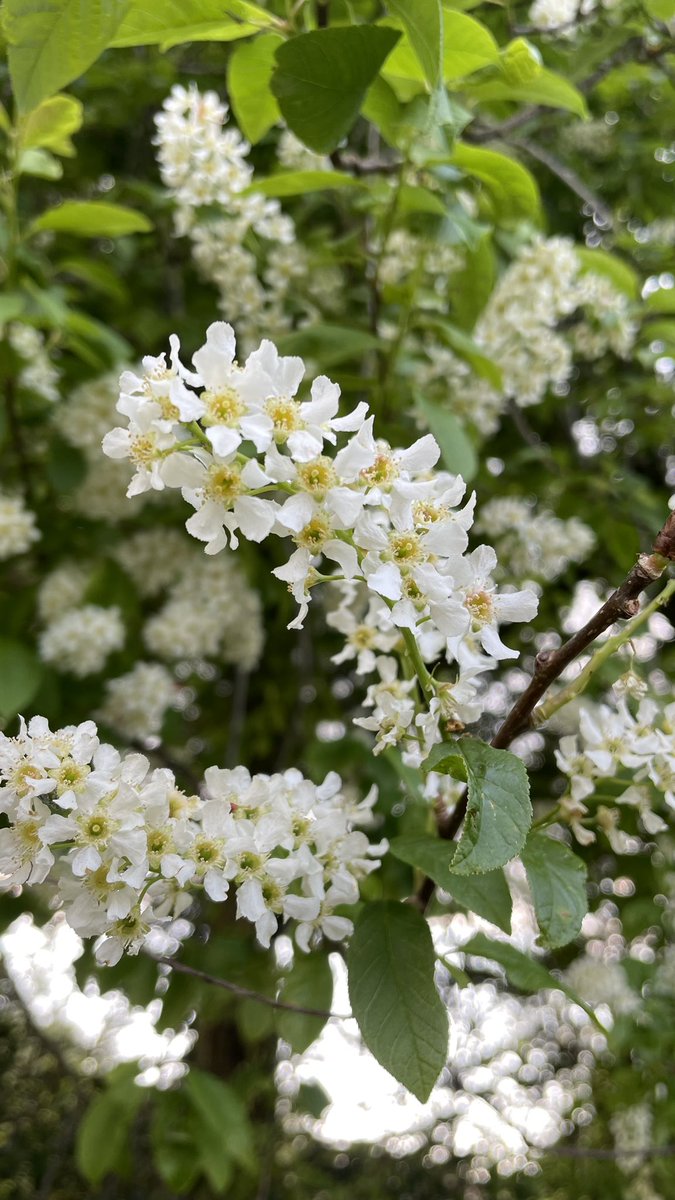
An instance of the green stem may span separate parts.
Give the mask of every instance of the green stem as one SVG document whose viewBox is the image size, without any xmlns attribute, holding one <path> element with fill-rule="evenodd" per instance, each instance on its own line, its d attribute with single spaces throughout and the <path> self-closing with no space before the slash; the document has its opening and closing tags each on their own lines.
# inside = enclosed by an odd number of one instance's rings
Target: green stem
<svg viewBox="0 0 675 1200">
<path fill-rule="evenodd" d="M 417 643 L 413 633 L 410 629 L 403 629 L 402 632 L 407 654 L 416 674 L 426 701 L 430 703 L 435 696 L 435 689 L 432 677 L 423 660 Z"/>
<path fill-rule="evenodd" d="M 671 579 L 654 599 L 616 635 L 610 638 L 596 650 L 589 661 L 577 677 L 563 689 L 536 708 L 532 715 L 532 725 L 536 728 L 542 725 L 557 711 L 583 692 L 593 676 L 603 664 L 623 646 L 632 637 L 634 633 L 655 611 L 666 603 L 675 592 L 675 579 Z"/>
</svg>

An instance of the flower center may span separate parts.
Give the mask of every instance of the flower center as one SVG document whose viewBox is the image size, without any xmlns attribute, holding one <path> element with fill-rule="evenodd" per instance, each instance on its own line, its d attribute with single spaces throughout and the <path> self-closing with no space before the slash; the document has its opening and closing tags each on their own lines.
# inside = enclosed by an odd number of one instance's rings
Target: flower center
<svg viewBox="0 0 675 1200">
<path fill-rule="evenodd" d="M 225 388 L 217 393 L 209 390 L 202 393 L 202 400 L 206 406 L 206 413 L 204 419 L 205 424 L 221 424 L 230 426 L 235 425 L 246 412 L 246 407 L 235 388 Z"/>
<path fill-rule="evenodd" d="M 209 468 L 205 490 L 205 495 L 207 499 L 215 501 L 229 507 L 244 490 L 239 471 L 236 466 L 227 464 L 213 466 Z"/>
<path fill-rule="evenodd" d="M 296 543 L 300 546 L 313 552 L 319 552 L 331 533 L 330 523 L 324 515 L 316 514 L 312 519 L 300 532 L 295 539 Z"/>
<path fill-rule="evenodd" d="M 321 496 L 338 482 L 331 458 L 323 455 L 310 462 L 298 465 L 297 470 L 298 480 L 301 487 L 308 492 Z"/>
<path fill-rule="evenodd" d="M 133 438 L 130 445 L 129 456 L 132 462 L 139 466 L 152 462 L 158 457 L 159 452 L 156 444 L 156 440 L 153 434 L 149 433 Z"/>
<path fill-rule="evenodd" d="M 416 534 L 411 532 L 396 534 L 390 538 L 390 543 L 392 556 L 395 562 L 400 563 L 413 563 L 418 562 L 424 557 L 423 552 Z"/>
<path fill-rule="evenodd" d="M 78 785 L 82 785 L 90 772 L 90 767 L 85 764 L 79 764 L 70 758 L 63 761 L 58 768 L 49 773 L 57 782 L 56 792 L 59 796 L 72 789 L 78 789 Z"/>
<path fill-rule="evenodd" d="M 265 405 L 265 409 L 273 424 L 275 442 L 285 442 L 289 435 L 301 427 L 301 423 L 298 402 L 286 397 L 276 397 L 268 400 Z"/>
<path fill-rule="evenodd" d="M 391 455 L 382 453 L 378 454 L 373 464 L 369 467 L 361 471 L 361 477 L 365 483 L 374 486 L 389 486 L 394 482 L 398 475 L 398 467 Z"/>
<path fill-rule="evenodd" d="M 468 594 L 466 601 L 466 605 L 471 615 L 474 624 L 474 628 L 480 628 L 491 621 L 493 617 L 493 602 L 490 594 L 483 590 Z"/>
</svg>

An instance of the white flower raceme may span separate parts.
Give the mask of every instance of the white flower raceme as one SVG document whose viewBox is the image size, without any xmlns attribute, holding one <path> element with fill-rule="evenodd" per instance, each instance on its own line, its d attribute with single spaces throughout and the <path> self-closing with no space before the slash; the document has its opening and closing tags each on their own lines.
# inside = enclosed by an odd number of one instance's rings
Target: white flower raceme
<svg viewBox="0 0 675 1200">
<path fill-rule="evenodd" d="M 577 518 L 562 520 L 547 511 L 535 512 L 532 505 L 522 498 L 507 496 L 493 500 L 482 507 L 476 525 L 477 530 L 495 542 L 500 562 L 496 577 L 500 578 L 507 573 L 511 578 L 552 580 L 562 573 L 571 562 L 580 562 L 589 555 L 595 544 L 595 537 L 592 530 Z"/>
<path fill-rule="evenodd" d="M 36 394 L 50 402 L 59 400 L 59 373 L 51 362 L 45 347 L 45 340 L 40 331 L 32 326 L 15 322 L 9 326 L 8 339 L 13 350 L 25 361 L 18 375 L 18 383 L 20 387 Z"/>
<path fill-rule="evenodd" d="M 378 658 L 397 644 L 430 664 L 443 660 L 454 669 L 450 678 L 428 679 L 435 703 L 420 711 L 418 694 L 413 688 L 411 721 L 386 715 L 376 698 L 387 691 L 375 685 L 371 722 L 380 720 L 407 742 L 411 761 L 440 736 L 441 721 L 457 727 L 480 716 L 479 676 L 504 658 L 517 656 L 500 640 L 499 625 L 533 618 L 538 604 L 532 591 L 500 592 L 495 584 L 496 553 L 484 545 L 467 554 L 475 497 L 466 500 L 463 479 L 435 469 L 441 451 L 431 435 L 398 450 L 377 439 L 365 402 L 342 416 L 339 387 L 322 375 L 304 389 L 305 364 L 297 357 L 282 357 L 268 339 L 239 364 L 232 328 L 215 322 L 188 369 L 181 363 L 177 339 L 173 338 L 170 368 L 160 359 L 145 359 L 143 379 L 124 376 L 118 410 L 129 418 L 129 427 L 104 436 L 105 453 L 124 456 L 137 468 L 128 490 L 178 488 L 195 511 L 185 526 L 215 556 L 242 537 L 258 543 L 273 535 L 290 541 L 290 556 L 273 573 L 286 583 L 300 606 L 291 627 L 301 627 L 317 582 L 355 583 L 351 599 L 365 588 L 372 618 L 377 614 L 383 636 L 370 637 L 371 656 L 357 651 L 359 618 L 349 615 L 347 595 L 332 623 L 354 637 L 346 655 L 358 654 L 358 667 L 379 670 Z M 145 626 L 146 645 L 162 658 L 217 654 L 217 627 L 202 609 L 210 585 L 198 586 L 192 569 L 161 611 Z"/>
<path fill-rule="evenodd" d="M 70 561 L 62 563 L 44 576 L 38 591 L 38 614 L 45 623 L 51 623 L 71 609 L 76 608 L 82 604 L 92 573 L 92 568 Z"/>
<path fill-rule="evenodd" d="M 125 629 L 120 610 L 117 606 L 107 607 L 88 604 L 77 608 L 70 608 L 52 621 L 39 636 L 38 645 L 40 657 L 58 670 L 80 678 L 97 673 L 102 670 L 110 654 L 124 645 Z"/>
<path fill-rule="evenodd" d="M 17 554 L 25 553 L 41 536 L 40 532 L 36 526 L 35 514 L 26 507 L 21 497 L 4 494 L 0 493 L 0 560 L 5 560 Z"/>
<path fill-rule="evenodd" d="M 131 741 L 142 741 L 160 732 L 165 712 L 175 698 L 177 689 L 176 683 L 170 672 L 160 664 L 140 662 L 127 674 L 106 681 L 104 702 L 97 715 L 97 719 Z"/>
<path fill-rule="evenodd" d="M 155 954 L 177 949 L 177 920 L 200 890 L 214 901 L 223 901 L 231 889 L 236 893 L 238 916 L 253 922 L 259 941 L 267 947 L 281 922 L 295 921 L 298 945 L 307 950 L 323 936 L 339 940 L 351 933 L 352 923 L 333 909 L 358 901 L 360 879 L 377 868 L 386 844 L 372 845 L 365 834 L 352 828 L 362 819 L 368 824 L 374 794 L 358 805 L 343 800 L 339 776 L 331 774 L 317 787 L 294 769 L 281 774 L 251 776 L 245 768 L 207 770 L 204 797 L 188 796 L 177 789 L 171 770 L 150 768 L 142 754 L 120 755 L 113 747 L 100 743 L 93 722 L 52 732 L 43 718 L 34 718 L 12 739 L 0 733 L 0 811 L 7 816 L 7 827 L 0 831 L 0 882 L 5 888 L 20 883 L 52 882 L 67 920 L 81 936 L 98 938 L 97 954 L 102 962 L 115 963 L 125 951 L 136 954 L 145 944 Z"/>
<path fill-rule="evenodd" d="M 645 696 L 640 700 L 634 713 L 630 710 L 628 694 L 621 694 L 614 705 L 583 702 L 579 709 L 579 733 L 562 737 L 555 755 L 558 767 L 569 779 L 569 791 L 561 800 L 561 819 L 567 822 L 580 843 L 587 844 L 595 840 L 594 824 L 604 832 L 617 853 L 625 851 L 625 835 L 619 827 L 624 813 L 631 808 L 636 811 L 642 828 L 649 837 L 668 828 L 657 808 L 675 808 L 675 702 Z M 601 793 L 608 803 L 600 804 L 592 813 L 588 810 L 595 801 L 596 793 Z"/>
</svg>

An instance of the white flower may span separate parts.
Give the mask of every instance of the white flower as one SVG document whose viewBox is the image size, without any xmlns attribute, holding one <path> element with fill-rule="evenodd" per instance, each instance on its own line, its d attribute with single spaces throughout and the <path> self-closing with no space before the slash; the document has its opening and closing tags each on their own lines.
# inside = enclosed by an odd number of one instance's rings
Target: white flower
<svg viewBox="0 0 675 1200">
<path fill-rule="evenodd" d="M 41 536 L 40 532 L 37 527 L 35 514 L 27 508 L 21 498 L 0 493 L 0 560 L 5 560 L 17 554 L 25 553 Z"/>
<path fill-rule="evenodd" d="M 40 635 L 38 643 L 40 658 L 53 665 L 59 670 L 81 678 L 101 671 L 109 655 L 123 646 L 125 638 L 125 629 L 120 610 L 115 606 L 106 608 L 91 604 L 70 609 L 54 620 Z"/>
</svg>

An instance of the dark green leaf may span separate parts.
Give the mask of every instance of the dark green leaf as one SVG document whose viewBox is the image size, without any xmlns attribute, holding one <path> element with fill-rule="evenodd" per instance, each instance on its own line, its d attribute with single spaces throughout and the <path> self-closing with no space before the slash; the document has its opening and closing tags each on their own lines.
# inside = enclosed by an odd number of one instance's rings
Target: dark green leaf
<svg viewBox="0 0 675 1200">
<path fill-rule="evenodd" d="M 0 638 L 0 717 L 7 720 L 22 712 L 37 693 L 43 677 L 43 667 L 32 650 L 21 643 L 9 638 Z"/>
<path fill-rule="evenodd" d="M 311 1007 L 329 1012 L 332 1004 L 333 986 L 332 975 L 327 956 L 316 953 L 306 955 L 296 954 L 292 970 L 286 978 L 281 995 L 282 1001 L 304 1007 Z M 289 1043 L 295 1052 L 302 1053 L 316 1038 L 325 1024 L 326 1018 L 279 1010 L 277 1021 L 280 1036 Z"/>
<path fill-rule="evenodd" d="M 579 933 L 583 919 L 588 909 L 586 890 L 586 866 L 564 843 L 538 832 L 529 838 L 522 852 L 522 860 L 525 867 L 540 930 L 542 944 L 547 947 L 559 947 L 572 941 Z"/>
<path fill-rule="evenodd" d="M 448 1016 L 434 985 L 435 957 L 429 928 L 422 915 L 410 906 L 393 902 L 374 902 L 365 906 L 357 922 L 348 952 L 349 991 L 352 1008 L 366 1045 L 383 1067 L 423 1102 L 427 1099 L 446 1061 L 448 1048 Z"/>
<path fill-rule="evenodd" d="M 318 30 L 298 36 L 282 44 L 276 52 L 277 67 L 272 77 L 271 87 L 284 117 L 292 131 L 309 147 L 319 153 L 327 153 L 334 149 L 356 120 L 366 92 L 399 36 L 398 32 L 387 29 L 363 25 Z"/>
<path fill-rule="evenodd" d="M 512 903 L 508 886 L 502 870 L 495 870 L 476 877 L 463 877 L 451 872 L 450 867 L 455 850 L 454 843 L 427 835 L 397 837 L 390 842 L 390 849 L 393 855 L 420 870 L 451 895 L 457 903 L 496 925 L 505 932 L 510 932 Z"/>
<path fill-rule="evenodd" d="M 111 1172 L 120 1170 L 126 1157 L 131 1126 L 144 1097 L 143 1091 L 137 1087 L 122 1073 L 119 1081 L 93 1097 L 78 1128 L 75 1152 L 78 1169 L 91 1184 L 98 1184 Z"/>
<path fill-rule="evenodd" d="M 466 765 L 468 792 L 467 812 L 452 866 L 453 871 L 463 875 L 489 871 L 505 864 L 522 851 L 531 822 L 532 812 L 529 794 L 529 781 L 526 769 L 521 760 L 508 751 L 496 749 L 474 738 L 462 738 L 456 743 Z"/>
<path fill-rule="evenodd" d="M 253 1135 L 246 1109 L 234 1089 L 217 1077 L 192 1066 L 183 1084 L 187 1097 L 199 1114 L 201 1121 L 213 1130 L 226 1147 L 226 1157 L 233 1159 L 244 1169 L 253 1170 L 255 1166 Z"/>
</svg>

